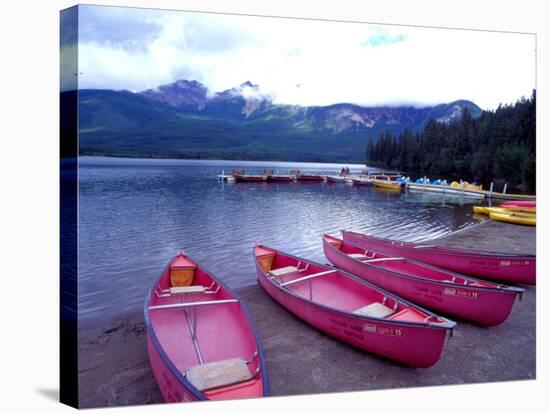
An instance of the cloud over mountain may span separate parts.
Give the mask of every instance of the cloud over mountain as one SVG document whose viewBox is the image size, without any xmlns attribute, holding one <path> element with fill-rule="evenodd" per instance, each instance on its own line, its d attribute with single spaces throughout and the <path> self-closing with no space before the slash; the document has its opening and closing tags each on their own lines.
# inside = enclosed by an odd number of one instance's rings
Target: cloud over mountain
<svg viewBox="0 0 550 414">
<path fill-rule="evenodd" d="M 514 102 L 521 95 L 529 96 L 535 85 L 535 39 L 533 35 L 471 31 L 260 17 L 97 6 L 80 6 L 79 51 L 81 77 L 79 81 L 80 88 L 145 90 L 180 79 L 196 79 L 212 90 L 228 90 L 245 79 L 268 88 L 261 91 L 277 103 L 310 106 L 349 102 L 359 105 L 420 106 L 464 98 L 474 101 L 484 108 L 494 108 L 500 103 Z"/>
</svg>

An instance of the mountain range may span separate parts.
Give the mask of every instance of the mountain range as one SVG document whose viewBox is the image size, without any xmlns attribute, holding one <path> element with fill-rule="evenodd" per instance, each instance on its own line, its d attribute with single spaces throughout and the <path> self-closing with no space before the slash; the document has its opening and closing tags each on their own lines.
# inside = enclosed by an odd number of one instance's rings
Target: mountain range
<svg viewBox="0 0 550 414">
<path fill-rule="evenodd" d="M 465 100 L 425 107 L 401 106 L 386 106 L 368 107 L 347 103 L 324 106 L 300 106 L 274 103 L 270 96 L 263 94 L 259 86 L 247 81 L 236 87 L 220 92 L 213 92 L 196 80 L 178 80 L 178 81 L 140 92 L 89 89 L 79 90 L 79 147 L 81 155 L 95 155 L 190 158 L 246 159 L 335 162 L 364 162 L 366 145 L 369 139 L 376 139 L 385 129 L 397 134 L 407 128 L 415 132 L 421 130 L 431 119 L 447 124 L 460 116 L 466 107 L 475 118 L 481 114 L 481 109 L 472 102 Z"/>
</svg>

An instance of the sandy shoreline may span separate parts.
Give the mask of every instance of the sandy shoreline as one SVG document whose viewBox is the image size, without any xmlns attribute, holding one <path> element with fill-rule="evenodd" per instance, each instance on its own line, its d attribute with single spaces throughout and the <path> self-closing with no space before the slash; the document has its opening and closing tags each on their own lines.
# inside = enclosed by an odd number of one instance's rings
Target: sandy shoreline
<svg viewBox="0 0 550 414">
<path fill-rule="evenodd" d="M 137 311 L 108 321 L 102 322 L 100 327 L 92 321 L 85 321 L 79 328 L 79 396 L 81 408 L 157 403 L 164 402 L 150 368 L 146 345 L 146 328 L 142 311 Z"/>
<path fill-rule="evenodd" d="M 536 287 L 527 287 L 522 301 L 515 304 L 509 319 L 501 325 L 493 328 L 483 328 L 458 320 L 459 324 L 452 339 L 446 343 L 441 360 L 433 367 L 425 370 L 409 368 L 355 349 L 325 335 L 297 319 L 277 304 L 257 284 L 236 290 L 247 305 L 256 324 L 265 352 L 271 384 L 272 395 L 285 395 L 389 388 L 531 379 L 536 377 L 536 327 L 535 323 Z M 83 321 L 79 328 L 79 390 L 81 408 L 157 403 L 163 402 L 150 368 L 146 346 L 146 329 L 141 308 L 112 320 Z M 535 253 L 535 228 L 491 222 L 485 222 L 439 239 L 433 242 L 450 246 L 456 245 L 514 252 Z M 498 246 L 494 241 L 498 236 Z"/>
</svg>

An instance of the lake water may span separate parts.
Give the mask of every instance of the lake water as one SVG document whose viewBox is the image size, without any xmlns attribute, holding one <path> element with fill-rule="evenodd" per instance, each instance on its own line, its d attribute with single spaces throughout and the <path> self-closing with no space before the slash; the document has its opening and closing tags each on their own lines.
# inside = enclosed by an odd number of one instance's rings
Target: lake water
<svg viewBox="0 0 550 414">
<path fill-rule="evenodd" d="M 337 173 L 343 165 L 263 162 L 121 159 L 97 157 L 80 158 L 79 183 L 79 318 L 109 317 L 142 307 L 147 293 L 170 259 L 181 249 L 233 288 L 255 283 L 255 270 L 252 258 L 252 244 L 260 242 L 293 254 L 325 263 L 320 235 L 324 233 L 336 234 L 343 228 L 410 241 L 420 241 L 440 236 L 472 224 L 472 203 L 456 197 L 430 194 L 388 193 L 369 187 L 355 187 L 348 184 L 302 183 L 219 183 L 215 175 L 236 167 L 244 167 L 248 173 L 259 172 L 265 167 L 273 167 L 282 173 L 292 169 Z M 350 166 L 353 171 L 359 172 L 364 166 Z"/>
</svg>

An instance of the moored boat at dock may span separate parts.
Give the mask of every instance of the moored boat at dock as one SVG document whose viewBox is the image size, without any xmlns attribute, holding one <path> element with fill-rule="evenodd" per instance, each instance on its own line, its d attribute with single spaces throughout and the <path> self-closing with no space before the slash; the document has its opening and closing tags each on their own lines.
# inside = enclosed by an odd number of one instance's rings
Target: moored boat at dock
<svg viewBox="0 0 550 414">
<path fill-rule="evenodd" d="M 346 176 L 338 175 L 326 175 L 325 178 L 326 182 L 329 183 L 344 183 L 346 182 L 348 178 Z"/>
<path fill-rule="evenodd" d="M 403 187 L 403 184 L 399 182 L 394 181 L 387 179 L 389 180 L 373 180 L 372 182 L 375 187 L 384 189 L 386 190 L 401 191 Z"/>
<path fill-rule="evenodd" d="M 324 181 L 324 177 L 322 175 L 316 174 L 302 174 L 302 173 L 296 176 L 296 181 L 299 181 L 320 182 Z"/>
<path fill-rule="evenodd" d="M 264 169 L 264 172 L 267 176 L 267 181 L 270 182 L 290 182 L 295 180 L 296 176 L 296 170 L 293 170 L 288 173 L 290 174 L 280 174 L 278 171 L 274 173 L 273 169 L 271 168 L 269 169 Z"/>
<path fill-rule="evenodd" d="M 351 179 L 353 185 L 356 186 L 369 186 L 373 185 L 372 180 L 370 180 L 366 178 L 359 177 L 355 177 Z"/>
<path fill-rule="evenodd" d="M 295 176 L 294 175 L 286 174 L 273 174 L 267 176 L 267 181 L 270 182 L 291 182 L 295 180 Z"/>
<path fill-rule="evenodd" d="M 416 192 L 425 192 L 442 193 L 448 195 L 454 195 L 469 198 L 484 199 L 482 198 L 495 199 L 510 200 L 513 202 L 531 202 L 537 199 L 535 195 L 503 193 L 488 190 L 484 190 L 481 185 L 471 184 L 467 182 L 453 182 L 449 184 L 444 180 L 436 180 L 432 182 L 428 179 L 419 179 L 414 182 L 408 182 L 404 185 L 407 191 Z"/>
<path fill-rule="evenodd" d="M 473 198 L 482 199 L 486 197 L 486 193 L 482 191 L 477 189 L 469 188 L 466 186 L 453 186 L 441 184 L 424 183 L 416 182 L 410 182 L 405 184 L 407 190 L 415 192 L 431 192 L 440 193 L 465 197 L 469 198 Z"/>
<path fill-rule="evenodd" d="M 249 175 L 234 175 L 235 181 L 238 182 L 266 182 L 267 180 L 267 176 L 261 175 L 255 175 L 251 174 Z"/>
<path fill-rule="evenodd" d="M 236 182 L 265 182 L 267 181 L 267 177 L 266 175 L 256 174 L 233 174 L 234 177 Z"/>
</svg>

